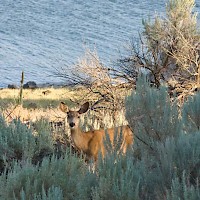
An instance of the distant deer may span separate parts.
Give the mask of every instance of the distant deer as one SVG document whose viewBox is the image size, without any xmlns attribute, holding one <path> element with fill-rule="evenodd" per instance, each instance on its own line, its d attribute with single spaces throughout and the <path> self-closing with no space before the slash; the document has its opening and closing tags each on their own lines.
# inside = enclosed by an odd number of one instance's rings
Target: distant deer
<svg viewBox="0 0 200 200">
<path fill-rule="evenodd" d="M 93 158 L 96 161 L 100 152 L 104 158 L 106 151 L 104 145 L 104 139 L 106 138 L 105 133 L 108 133 L 111 144 L 113 144 L 115 136 L 114 137 L 115 132 L 120 133 L 121 130 L 122 132 L 122 144 L 120 150 L 124 153 L 126 153 L 128 147 L 131 147 L 133 143 L 133 134 L 129 127 L 127 126 L 122 126 L 115 128 L 111 128 L 106 131 L 102 129 L 98 130 L 94 130 L 86 132 L 84 132 L 80 129 L 79 125 L 80 119 L 80 115 L 88 111 L 89 107 L 89 103 L 87 102 L 82 105 L 78 111 L 71 111 L 65 103 L 61 102 L 60 105 L 60 109 L 67 114 L 67 120 L 70 128 L 72 140 L 77 149 L 84 152 L 89 158 Z"/>
</svg>

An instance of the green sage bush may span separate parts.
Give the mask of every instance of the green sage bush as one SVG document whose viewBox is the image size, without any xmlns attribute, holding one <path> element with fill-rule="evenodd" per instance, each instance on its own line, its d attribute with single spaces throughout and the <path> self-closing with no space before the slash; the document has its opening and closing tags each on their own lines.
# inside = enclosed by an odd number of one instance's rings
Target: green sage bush
<svg viewBox="0 0 200 200">
<path fill-rule="evenodd" d="M 182 121 L 179 115 L 179 111 L 178 106 L 175 102 L 173 104 L 170 98 L 167 87 L 163 86 L 159 88 L 151 87 L 149 82 L 144 77 L 140 77 L 137 82 L 136 89 L 131 95 L 127 97 L 126 102 L 126 117 L 130 125 L 134 131 L 134 135 L 140 142 L 140 147 L 146 149 L 148 148 L 149 150 L 154 151 L 156 150 L 157 142 L 165 142 L 166 138 L 171 137 L 178 137 L 182 129 Z"/>
<path fill-rule="evenodd" d="M 173 195 L 176 190 L 180 190 L 176 187 L 175 181 L 179 188 L 181 184 L 185 183 L 185 192 L 191 193 L 194 190 L 194 196 L 198 195 L 199 188 L 200 162 L 200 149 L 199 145 L 200 139 L 200 133 L 198 128 L 199 118 L 198 114 L 199 100 L 198 102 L 199 94 L 190 98 L 183 106 L 183 108 L 179 108 L 177 104 L 170 98 L 166 87 L 162 86 L 159 88 L 152 86 L 143 77 L 139 77 L 136 88 L 127 99 L 126 104 L 126 115 L 135 136 L 134 151 L 135 151 L 134 155 L 140 160 L 140 167 L 143 169 L 140 174 L 140 183 L 143 187 L 143 190 L 139 187 L 139 192 L 141 191 L 145 190 L 145 197 L 139 193 L 140 198 L 147 199 L 162 199 L 166 197 L 166 192 L 169 192 L 169 197 Z M 176 197 L 182 199 L 181 191 Z M 182 180 L 184 175 L 186 181 Z M 178 185 L 177 180 L 179 181 L 179 187 Z M 189 197 L 185 199 L 191 199 Z"/>
<path fill-rule="evenodd" d="M 37 122 L 41 125 L 37 133 L 38 134 L 34 134 L 33 129 L 29 128 L 24 124 L 19 121 L 21 120 L 14 120 L 9 124 L 6 123 L 4 119 L 0 116 L 0 148 L 1 172 L 3 171 L 5 166 L 7 165 L 9 166 L 13 161 L 14 160 L 31 160 L 37 156 L 44 148 L 46 152 L 50 152 L 53 153 L 53 140 L 50 132 L 45 124 L 41 124 L 44 122 Z M 34 163 L 37 163 L 36 159 Z"/>
<path fill-rule="evenodd" d="M 200 127 L 200 94 L 199 92 L 194 95 L 189 97 L 186 102 L 185 102 L 183 107 L 183 111 L 184 129 L 187 133 L 198 131 L 199 131 Z"/>
<path fill-rule="evenodd" d="M 134 146 L 125 155 L 119 154 L 120 142 L 115 144 L 116 150 L 112 150 L 110 145 L 105 142 L 106 147 L 108 152 L 104 159 L 100 156 L 94 170 L 89 166 L 94 163 L 87 163 L 79 156 L 71 152 L 69 147 L 64 155 L 56 156 L 42 157 L 40 164 L 33 165 L 30 158 L 33 158 L 34 153 L 42 149 L 53 149 L 53 145 L 48 129 L 44 129 L 46 122 L 41 120 L 36 126 L 37 134 L 32 134 L 35 130 L 29 129 L 23 125 L 19 121 L 15 121 L 8 125 L 1 118 L 0 139 L 0 146 L 3 151 L 2 157 L 10 156 L 15 156 L 16 149 L 21 151 L 23 159 L 13 162 L 13 167 L 4 172 L 0 177 L 0 199 L 16 199 L 21 200 L 25 199 L 44 200 L 63 199 L 104 200 L 108 199 L 119 200 L 123 199 L 132 200 L 176 199 L 192 200 L 199 199 L 200 193 L 199 183 L 200 177 L 200 136 L 198 115 L 199 103 L 199 93 L 190 98 L 184 103 L 183 107 L 179 107 L 176 103 L 175 99 L 170 99 L 167 88 L 163 86 L 157 88 L 151 85 L 142 77 L 138 79 L 136 90 L 126 99 L 126 115 L 130 126 L 134 133 Z M 121 140 L 117 136 L 114 141 Z"/>
<path fill-rule="evenodd" d="M 73 199 L 77 197 L 80 190 L 78 190 L 79 184 L 87 190 L 88 184 L 82 184 L 83 179 L 84 181 L 86 168 L 82 161 L 78 158 L 72 155 L 67 151 L 64 157 L 59 159 L 54 156 L 50 158 L 44 158 L 41 164 L 36 166 L 27 161 L 23 163 L 15 163 L 13 168 L 9 173 L 5 173 L 0 176 L 0 198 L 3 199 L 35 199 L 51 199 L 55 196 L 54 191 L 56 193 L 60 192 L 60 199 Z M 90 195 L 86 193 L 85 195 Z"/>
</svg>

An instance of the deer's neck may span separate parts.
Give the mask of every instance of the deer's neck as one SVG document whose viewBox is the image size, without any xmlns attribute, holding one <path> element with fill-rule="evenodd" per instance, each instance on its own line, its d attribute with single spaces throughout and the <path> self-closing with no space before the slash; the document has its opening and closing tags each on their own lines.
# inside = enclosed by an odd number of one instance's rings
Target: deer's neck
<svg viewBox="0 0 200 200">
<path fill-rule="evenodd" d="M 88 150 L 88 144 L 92 137 L 92 135 L 87 133 L 82 132 L 80 128 L 76 128 L 78 129 L 71 129 L 71 134 L 72 140 L 77 148 L 80 150 L 84 151 L 82 152 L 87 152 Z"/>
</svg>

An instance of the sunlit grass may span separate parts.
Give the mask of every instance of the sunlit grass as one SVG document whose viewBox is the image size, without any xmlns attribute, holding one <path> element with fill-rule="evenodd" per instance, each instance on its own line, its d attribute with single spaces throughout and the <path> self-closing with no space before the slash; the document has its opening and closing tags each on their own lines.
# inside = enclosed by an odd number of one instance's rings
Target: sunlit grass
<svg viewBox="0 0 200 200">
<path fill-rule="evenodd" d="M 28 121 L 34 122 L 41 119 L 45 119 L 48 121 L 52 121 L 56 122 L 65 120 L 66 114 L 59 109 L 59 105 L 62 100 L 72 109 L 78 106 L 72 100 L 74 100 L 80 103 L 88 100 L 84 100 L 85 94 L 87 94 L 87 90 L 83 88 L 72 88 L 40 88 L 32 90 L 30 89 L 23 89 L 23 107 L 17 104 L 19 96 L 19 89 L 4 89 L 0 90 L 0 111 L 7 121 L 11 121 L 14 119 L 19 118 L 23 123 Z M 98 117 L 94 111 L 90 110 L 87 114 L 82 117 L 82 129 L 85 130 L 105 128 L 109 128 L 114 126 L 113 119 L 111 115 L 112 114 L 105 110 L 99 110 Z M 118 117 L 118 121 L 114 125 L 121 125 L 127 123 L 124 115 L 124 111 L 120 111 Z M 91 99 L 94 99 L 94 96 L 91 96 Z"/>
<path fill-rule="evenodd" d="M 75 91 L 70 88 L 40 88 L 36 89 L 23 89 L 23 99 L 25 100 L 30 99 L 34 100 L 47 99 L 57 100 L 58 99 L 66 99 L 70 97 L 75 95 Z M 13 99 L 15 100 L 19 98 L 19 94 L 20 90 L 18 89 L 4 89 L 0 90 L 0 98 L 3 99 Z"/>
<path fill-rule="evenodd" d="M 71 104 L 70 99 L 77 99 L 82 98 L 78 96 L 85 95 L 83 94 L 87 92 L 86 91 L 82 89 L 81 91 L 77 88 L 72 88 L 69 87 L 65 88 L 48 88 L 28 89 L 24 89 L 23 92 L 23 107 L 26 108 L 30 109 L 43 108 L 47 109 L 48 108 L 56 108 L 59 104 L 60 101 L 64 101 L 68 103 L 69 104 Z M 6 108 L 10 106 L 12 103 L 12 105 L 16 105 L 18 101 L 19 97 L 19 94 L 20 90 L 18 89 L 4 89 L 0 90 L 0 107 L 2 108 Z"/>
</svg>

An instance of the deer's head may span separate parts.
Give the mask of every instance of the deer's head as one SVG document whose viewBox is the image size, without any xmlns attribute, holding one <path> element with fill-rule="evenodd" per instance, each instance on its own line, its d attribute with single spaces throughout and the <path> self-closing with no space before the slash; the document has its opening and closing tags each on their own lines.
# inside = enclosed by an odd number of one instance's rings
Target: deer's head
<svg viewBox="0 0 200 200">
<path fill-rule="evenodd" d="M 80 117 L 80 115 L 86 112 L 87 112 L 87 111 L 89 107 L 89 102 L 87 102 L 82 105 L 81 106 L 79 110 L 77 111 L 73 111 L 69 109 L 67 105 L 63 102 L 62 103 L 61 101 L 60 106 L 61 111 L 65 112 L 67 115 L 67 121 L 70 127 L 70 129 L 75 129 L 79 127 Z"/>
</svg>

